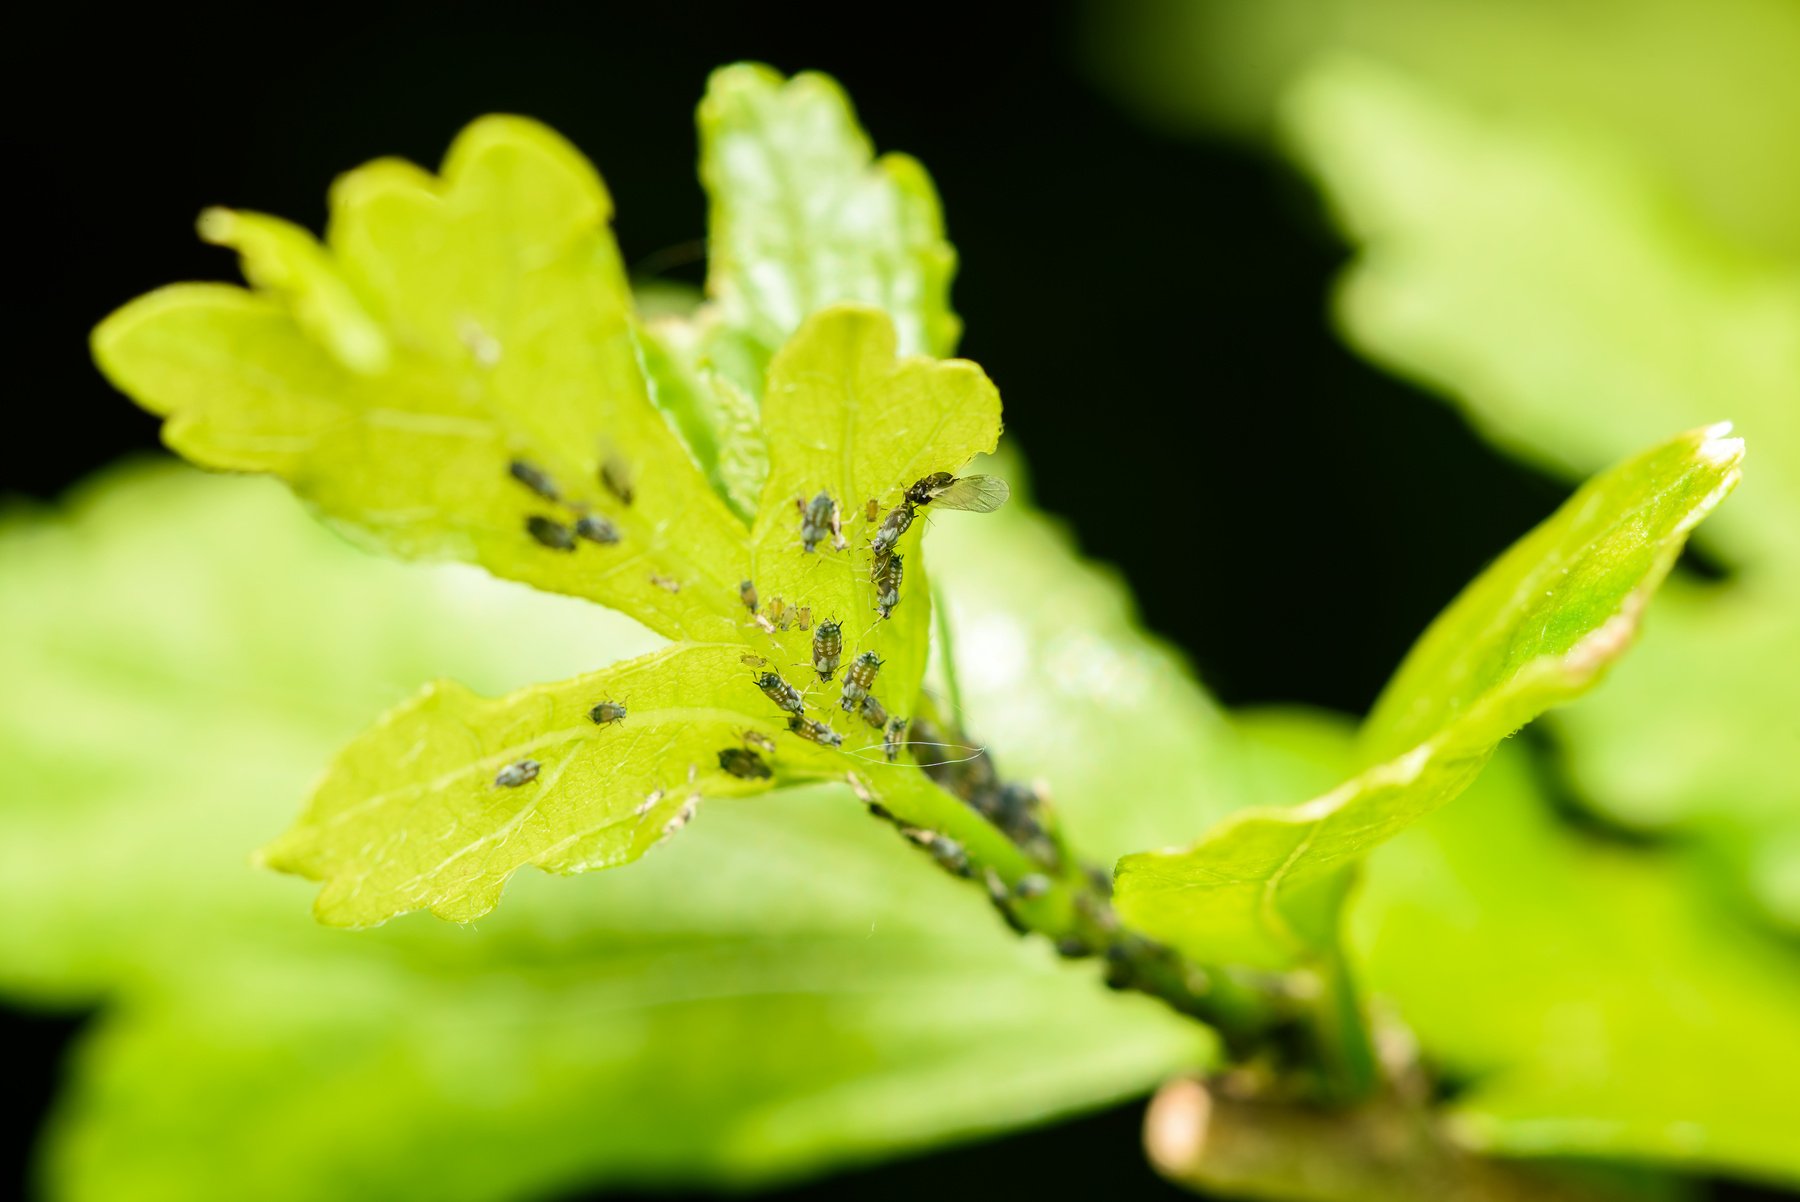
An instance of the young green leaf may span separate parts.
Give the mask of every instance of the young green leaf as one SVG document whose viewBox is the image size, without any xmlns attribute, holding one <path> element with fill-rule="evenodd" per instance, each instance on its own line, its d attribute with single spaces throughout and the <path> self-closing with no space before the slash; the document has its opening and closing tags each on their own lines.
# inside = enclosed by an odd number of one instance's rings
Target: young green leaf
<svg viewBox="0 0 1800 1202">
<path fill-rule="evenodd" d="M 701 174 L 711 199 L 709 291 L 719 305 L 721 319 L 754 360 L 747 387 L 761 382 L 761 366 L 807 315 L 832 303 L 857 300 L 893 314 L 900 353 L 945 357 L 953 352 L 961 326 L 947 300 L 956 255 L 944 236 L 937 196 L 929 178 L 915 159 L 893 153 L 876 160 L 844 91 L 826 75 L 805 72 L 788 81 L 767 67 L 742 63 L 713 73 L 698 118 L 702 140 Z"/>
<path fill-rule="evenodd" d="M 205 237 L 238 248 L 255 292 L 219 285 L 175 285 L 134 301 L 104 321 L 93 334 L 95 357 L 115 384 L 167 420 L 165 439 L 203 466 L 278 474 L 329 517 L 404 556 L 448 556 L 477 562 L 500 575 L 612 605 L 672 638 L 718 639 L 735 632 L 734 590 L 743 568 L 742 527 L 715 497 L 648 396 L 633 339 L 631 301 L 609 230 L 610 200 L 590 164 L 549 130 L 520 118 L 490 117 L 474 123 L 454 142 L 439 180 L 399 161 L 378 161 L 343 177 L 333 189 L 327 245 L 275 219 L 212 209 L 202 221 Z"/>
<path fill-rule="evenodd" d="M 703 792 L 710 797 L 760 792 L 776 783 L 827 775 L 822 752 L 799 740 L 785 740 L 780 754 L 766 757 L 745 744 L 746 731 L 772 741 L 783 728 L 742 662 L 742 645 L 679 645 L 602 671 L 484 701 L 454 683 L 439 682 L 365 732 L 341 752 L 296 825 L 264 853 L 269 865 L 325 882 L 314 909 L 322 921 L 335 925 L 369 925 L 422 907 L 453 921 L 469 921 L 495 908 L 507 878 L 523 865 L 570 874 L 630 863 L 690 820 Z M 604 701 L 624 705 L 619 721 L 593 715 Z M 734 774 L 720 752 L 742 757 Z"/>
<path fill-rule="evenodd" d="M 960 329 L 947 295 L 956 264 L 930 177 L 914 159 L 893 153 L 877 159 L 847 97 L 830 77 L 806 72 L 789 80 L 763 65 L 741 64 L 714 71 L 698 114 L 702 178 L 709 200 L 708 303 L 690 317 L 647 322 L 642 341 L 658 403 L 670 412 L 717 487 L 745 517 L 754 513 L 767 467 L 767 451 L 754 420 L 771 358 L 808 315 L 831 304 L 854 301 L 883 309 L 894 319 L 900 353 L 946 357 L 953 352 Z"/>
<path fill-rule="evenodd" d="M 1373 847 L 1447 802 L 1470 783 L 1499 742 L 1543 711 L 1586 691 L 1631 644 L 1649 597 L 1671 568 L 1691 529 L 1724 498 L 1738 481 L 1743 444 L 1714 426 L 1680 436 L 1599 475 L 1472 583 L 1424 634 L 1377 705 L 1364 737 L 1373 766 L 1328 794 L 1291 809 L 1249 809 L 1234 814 L 1188 849 L 1127 855 L 1118 865 L 1118 909 L 1131 924 L 1202 959 L 1280 968 L 1305 959 L 1330 944 L 1349 867 Z"/>
<path fill-rule="evenodd" d="M 452 684 L 437 684 L 356 740 L 340 755 L 296 827 L 267 851 L 271 865 L 325 882 L 316 911 L 329 924 L 368 925 L 420 908 L 463 922 L 492 910 L 510 873 L 529 864 L 555 872 L 578 872 L 630 863 L 685 824 L 700 796 L 733 795 L 806 780 L 857 778 L 870 797 L 888 797 L 896 814 L 914 805 L 960 805 L 909 767 L 871 783 L 871 768 L 886 768 L 883 721 L 837 705 L 851 663 L 866 653 L 883 661 L 869 692 L 891 716 L 910 716 L 924 666 L 930 623 L 929 594 L 918 549 L 923 517 L 898 545 L 913 566 L 887 619 L 877 613 L 872 554 L 847 538 L 873 530 L 863 513 L 842 514 L 843 547 L 822 527 L 813 551 L 803 549 L 800 499 L 878 496 L 897 502 L 910 482 L 933 471 L 953 470 L 995 444 L 1000 402 L 991 382 L 972 364 L 896 357 L 893 324 L 880 311 L 838 306 L 809 319 L 774 363 L 764 419 L 776 456 L 753 540 L 735 556 L 747 565 L 742 580 L 710 586 L 735 609 L 730 640 L 684 644 L 599 672 L 485 701 Z M 828 726 L 841 751 L 787 728 L 789 714 L 756 681 L 770 672 L 798 690 L 804 721 Z M 823 624 L 840 621 L 841 655 L 829 681 L 814 672 L 813 644 Z M 618 725 L 593 720 L 593 708 L 605 701 L 624 703 L 628 715 Z M 980 852 L 1016 861 L 1019 852 L 996 830 Z M 744 580 L 752 584 L 760 612 L 750 613 L 739 596 Z"/>
<path fill-rule="evenodd" d="M 815 621 L 830 618 L 842 623 L 845 666 L 858 654 L 873 652 L 883 660 L 877 692 L 889 712 L 908 716 L 924 668 L 930 628 L 930 590 L 919 548 L 931 509 L 925 505 L 890 549 L 901 570 L 897 604 L 882 617 L 876 580 L 881 560 L 870 545 L 895 511 L 914 512 L 904 499 L 907 488 L 926 474 L 961 469 L 975 454 L 994 450 L 1000 430 L 999 393 L 978 366 L 965 361 L 938 362 L 915 356 L 897 358 L 895 325 L 879 310 L 839 305 L 807 321 L 772 363 L 762 417 L 773 457 L 753 533 L 752 577 L 761 596 L 809 605 Z M 801 510 L 823 494 L 835 506 L 841 534 L 828 535 L 809 553 L 802 542 Z M 777 636 L 793 662 L 807 662 L 809 636 L 797 631 Z M 842 675 L 824 686 L 827 703 L 841 692 Z"/>
</svg>

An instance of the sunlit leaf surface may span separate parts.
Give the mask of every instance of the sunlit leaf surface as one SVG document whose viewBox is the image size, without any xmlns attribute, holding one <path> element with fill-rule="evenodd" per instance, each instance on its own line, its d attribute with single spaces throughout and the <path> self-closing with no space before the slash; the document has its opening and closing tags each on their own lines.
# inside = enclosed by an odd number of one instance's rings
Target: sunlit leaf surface
<svg viewBox="0 0 1800 1202">
<path fill-rule="evenodd" d="M 1279 967 L 1318 951 L 1333 937 L 1343 872 L 1368 850 L 1447 802 L 1470 783 L 1499 742 L 1542 711 L 1586 691 L 1631 643 L 1651 594 L 1672 566 L 1690 531 L 1736 484 L 1743 444 L 1712 427 L 1678 437 L 1599 475 L 1471 584 L 1421 638 L 1376 707 L 1367 731 L 1367 770 L 1322 797 L 1294 808 L 1240 810 L 1187 849 L 1125 856 L 1118 868 L 1118 907 L 1130 923 L 1205 959 Z"/>
<path fill-rule="evenodd" d="M 999 395 L 974 364 L 895 358 L 892 325 L 880 311 L 838 306 L 811 318 L 774 363 L 764 421 L 776 454 L 741 581 L 703 586 L 736 609 L 730 638 L 676 646 L 640 660 L 486 702 L 454 684 L 437 684 L 341 752 L 292 832 L 267 851 L 270 864 L 325 881 L 317 913 L 332 924 L 367 925 L 423 907 L 456 921 L 475 918 L 495 907 L 508 875 L 526 865 L 567 873 L 626 864 L 687 825 L 702 797 L 760 791 L 773 785 L 887 771 L 868 785 L 894 813 L 922 823 L 933 805 L 959 805 L 910 767 L 892 767 L 883 751 L 885 716 L 910 717 L 929 642 L 930 594 L 919 553 L 921 518 L 892 551 L 912 566 L 885 618 L 877 609 L 879 562 L 866 545 L 876 523 L 838 499 L 867 495 L 896 505 L 917 477 L 959 467 L 999 436 Z M 850 666 L 865 653 L 882 661 L 870 692 L 884 707 L 882 721 L 837 704 Z M 775 676 L 792 689 L 803 718 L 842 743 L 833 751 L 787 728 L 790 716 L 762 685 Z M 828 679 L 814 664 L 814 640 L 832 622 L 839 623 L 840 659 Z M 822 494 L 840 530 L 807 530 L 806 503 Z M 619 722 L 596 720 L 595 707 L 610 700 L 627 708 Z M 745 581 L 755 593 L 756 613 L 743 601 Z"/>
<path fill-rule="evenodd" d="M 669 411 L 715 484 L 743 516 L 754 514 L 768 467 L 768 450 L 755 418 L 772 356 L 809 314 L 834 303 L 857 302 L 883 309 L 894 319 L 899 352 L 945 357 L 954 350 L 961 324 L 949 307 L 949 286 L 957 259 L 946 237 L 936 192 L 923 166 L 909 157 L 892 153 L 876 158 L 847 97 L 830 77 L 806 72 L 787 80 L 767 67 L 740 63 L 714 72 L 698 114 L 702 180 L 709 196 L 707 303 L 690 315 L 673 315 L 649 322 L 642 341 L 656 399 Z"/>
<path fill-rule="evenodd" d="M 671 637 L 730 638 L 743 559 L 742 529 L 711 489 L 647 394 L 634 347 L 631 300 L 608 227 L 611 203 L 591 165 L 548 129 L 518 118 L 484 118 L 459 136 L 438 179 L 400 161 L 379 161 L 343 176 L 334 187 L 326 246 L 276 219 L 213 210 L 202 223 L 206 237 L 239 248 L 255 291 L 214 284 L 174 285 L 130 303 L 95 330 L 94 353 L 109 377 L 144 406 L 168 418 L 164 438 L 182 454 L 204 466 L 278 474 L 332 519 L 401 555 L 459 558 L 546 589 L 602 601 Z M 611 536 L 578 537 L 584 516 Z M 533 535 L 532 518 L 560 547 Z"/>
</svg>

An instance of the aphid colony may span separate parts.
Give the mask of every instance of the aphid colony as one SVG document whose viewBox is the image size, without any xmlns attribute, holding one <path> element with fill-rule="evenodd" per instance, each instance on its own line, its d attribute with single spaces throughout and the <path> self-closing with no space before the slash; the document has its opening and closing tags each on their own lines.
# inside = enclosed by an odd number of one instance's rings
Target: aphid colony
<svg viewBox="0 0 1800 1202">
<path fill-rule="evenodd" d="M 936 472 L 914 481 L 872 534 L 870 578 L 876 590 L 875 606 L 881 618 L 888 619 L 900 600 L 905 558 L 894 550 L 925 505 L 990 513 L 1007 500 L 1008 486 L 997 478 Z M 509 475 L 538 499 L 566 510 L 567 520 L 534 512 L 525 518 L 525 532 L 542 547 L 573 553 L 581 541 L 609 547 L 622 541 L 613 521 L 582 503 L 565 499 L 553 477 L 534 464 L 516 458 L 508 464 Z M 811 667 L 821 683 L 834 681 L 844 655 L 842 624 L 833 617 L 813 628 L 811 607 L 790 605 L 778 595 L 763 607 L 752 580 L 739 584 L 738 598 L 764 632 L 813 629 Z M 944 777 L 940 766 L 926 770 L 1021 841 L 1034 837 L 1055 850 L 1033 818 L 1031 800 L 979 770 L 960 766 L 953 780 Z M 897 759 L 908 729 L 907 719 L 890 715 L 872 691 L 883 661 L 874 651 L 858 654 L 844 671 L 839 706 L 882 732 L 882 750 L 889 763 Z M 807 717 L 804 695 L 774 670 L 755 676 L 757 687 L 786 715 L 788 731 L 820 746 L 842 747 L 843 737 L 825 722 Z M 796 497 L 802 549 L 811 555 L 824 542 L 836 553 L 847 549 L 840 506 L 827 490 L 810 498 Z M 763 756 L 775 756 L 776 742 L 761 731 L 744 731 L 744 746 L 718 750 L 719 768 L 735 778 L 769 780 L 774 772 Z M 598 483 L 622 506 L 632 506 L 636 491 L 628 463 L 609 453 L 598 468 Z M 904 828 L 909 838 L 929 848 L 948 867 L 967 875 L 967 861 L 954 841 L 916 828 Z M 493 780 L 496 788 L 518 788 L 538 779 L 542 765 L 534 759 L 521 759 L 502 768 Z M 629 717 L 626 703 L 603 699 L 587 712 L 598 726 L 617 726 Z M 672 832 L 692 818 L 691 799 L 665 828 Z M 674 594 L 682 589 L 679 581 L 653 574 L 650 582 Z M 873 524 L 881 512 L 878 498 L 870 498 L 863 507 L 865 521 Z M 662 798 L 659 789 L 637 811 L 641 819 Z M 747 654 L 741 660 L 752 667 L 767 667 L 766 658 Z"/>
<path fill-rule="evenodd" d="M 875 607 L 881 618 L 888 619 L 899 602 L 903 575 L 903 557 L 895 552 L 899 541 L 911 527 L 920 509 L 928 505 L 975 512 L 991 512 L 999 508 L 1010 495 L 1005 481 L 985 475 L 958 477 L 948 472 L 935 472 L 919 479 L 905 489 L 899 503 L 883 517 L 870 539 L 870 579 L 876 590 Z M 837 501 L 824 489 L 809 500 L 796 496 L 802 549 L 811 554 L 829 537 L 831 549 L 842 552 L 848 546 L 842 532 L 842 514 Z M 880 514 L 880 499 L 871 497 L 863 506 L 864 520 L 872 524 Z M 754 588 L 747 581 L 740 591 L 747 607 L 756 612 Z"/>
<path fill-rule="evenodd" d="M 535 513 L 525 518 L 525 531 L 541 546 L 561 552 L 574 552 L 582 540 L 604 546 L 616 545 L 623 537 L 612 521 L 581 503 L 565 499 L 554 480 L 542 469 L 522 459 L 514 459 L 508 466 L 510 476 L 539 498 L 567 510 L 567 521 Z M 598 481 L 619 503 L 629 508 L 635 497 L 627 466 L 616 456 L 607 456 L 597 473 Z"/>
</svg>

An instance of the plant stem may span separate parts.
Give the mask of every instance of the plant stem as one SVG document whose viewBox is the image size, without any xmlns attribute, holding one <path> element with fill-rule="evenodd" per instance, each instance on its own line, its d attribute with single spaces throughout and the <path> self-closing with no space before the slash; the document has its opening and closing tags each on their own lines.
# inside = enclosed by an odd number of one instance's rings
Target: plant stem
<svg viewBox="0 0 1800 1202">
<path fill-rule="evenodd" d="M 1631 1195 L 1606 1179 L 1581 1177 L 1532 1164 L 1482 1157 L 1456 1142 L 1425 1107 L 1386 1093 L 1353 1107 L 1325 1108 L 1284 1101 L 1239 1098 L 1190 1078 L 1167 1083 L 1153 1099 L 1145 1119 L 1145 1144 L 1150 1161 L 1167 1179 L 1196 1191 L 1283 1202 L 1620 1202 Z"/>
<path fill-rule="evenodd" d="M 1313 1001 L 1301 997 L 1285 978 L 1200 967 L 1164 946 L 1124 928 L 1110 904 L 1110 876 L 1071 855 L 1049 807 L 1033 790 L 1001 781 L 985 753 L 924 699 L 914 729 L 920 744 L 941 752 L 943 744 L 968 746 L 971 756 L 921 764 L 923 771 L 884 774 L 878 787 L 857 773 L 849 781 L 876 814 L 891 821 L 953 873 L 981 882 L 1005 920 L 1022 934 L 1043 934 L 1065 957 L 1102 959 L 1109 987 L 1145 993 L 1214 1029 L 1234 1061 L 1274 1049 L 1278 1058 L 1298 1056 L 1309 1070 L 1324 1062 L 1316 1033 L 1322 1026 Z"/>
</svg>

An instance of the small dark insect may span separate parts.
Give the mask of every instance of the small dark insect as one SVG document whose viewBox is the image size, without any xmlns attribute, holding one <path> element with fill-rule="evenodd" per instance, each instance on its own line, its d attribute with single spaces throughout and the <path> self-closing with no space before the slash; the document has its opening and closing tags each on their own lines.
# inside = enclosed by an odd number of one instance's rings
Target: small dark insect
<svg viewBox="0 0 1800 1202">
<path fill-rule="evenodd" d="M 879 729 L 884 728 L 888 720 L 888 716 L 885 708 L 879 700 L 872 694 L 864 697 L 860 707 L 860 713 L 863 719 L 871 726 Z"/>
<path fill-rule="evenodd" d="M 907 838 L 929 852 L 941 867 L 957 876 L 968 877 L 972 875 L 970 864 L 961 843 L 953 839 L 921 828 L 905 827 L 901 831 Z"/>
<path fill-rule="evenodd" d="M 740 655 L 740 662 L 748 666 L 757 667 L 767 666 L 768 660 L 764 657 L 751 654 Z"/>
<path fill-rule="evenodd" d="M 1043 896 L 1050 891 L 1051 882 L 1047 876 L 1034 873 L 1021 878 L 1013 887 L 1013 895 L 1019 899 L 1028 900 Z"/>
<path fill-rule="evenodd" d="M 717 754 L 720 767 L 729 774 L 740 779 L 769 779 L 772 775 L 772 770 L 757 752 L 743 748 L 732 747 L 719 750 Z"/>
<path fill-rule="evenodd" d="M 608 700 L 600 702 L 589 711 L 589 719 L 598 725 L 611 725 L 621 723 L 626 719 L 628 712 L 625 704 Z"/>
<path fill-rule="evenodd" d="M 793 612 L 795 625 L 803 632 L 812 628 L 812 609 L 808 606 L 796 607 Z"/>
<path fill-rule="evenodd" d="M 649 578 L 650 583 L 671 593 L 679 593 L 682 587 L 680 582 L 671 578 L 658 574 L 653 573 Z"/>
<path fill-rule="evenodd" d="M 560 500 L 558 489 L 546 472 L 523 460 L 515 459 L 509 465 L 509 472 L 512 477 L 543 499 L 554 502 Z"/>
<path fill-rule="evenodd" d="M 874 558 L 871 577 L 878 577 L 885 561 L 914 520 L 915 510 L 910 502 L 904 501 L 889 512 L 871 540 L 871 548 Z"/>
<path fill-rule="evenodd" d="M 769 755 L 774 755 L 777 750 L 777 746 L 773 738 L 761 732 L 751 729 L 743 732 L 742 737 L 746 745 L 756 748 Z"/>
<path fill-rule="evenodd" d="M 941 508 L 985 513 L 995 511 L 1009 498 L 1010 490 L 1005 481 L 996 477 L 981 475 L 958 477 L 946 472 L 937 472 L 920 479 L 907 489 L 906 501 L 915 506 L 934 504 Z"/>
<path fill-rule="evenodd" d="M 804 713 L 804 702 L 799 692 L 774 671 L 764 673 L 756 679 L 756 684 L 763 693 L 781 709 L 797 716 Z"/>
<path fill-rule="evenodd" d="M 574 532 L 568 527 L 557 521 L 538 515 L 531 515 L 526 520 L 526 529 L 533 539 L 547 548 L 566 552 L 574 550 L 576 545 Z"/>
<path fill-rule="evenodd" d="M 892 716 L 884 727 L 882 749 L 888 762 L 896 761 L 905 736 L 908 724 L 906 719 L 898 716 Z"/>
<path fill-rule="evenodd" d="M 894 553 L 884 561 L 875 581 L 877 590 L 876 607 L 882 619 L 889 618 L 893 609 L 897 606 L 903 574 L 903 556 Z"/>
<path fill-rule="evenodd" d="M 757 612 L 759 601 L 757 591 L 752 581 L 744 579 L 739 586 L 739 597 L 744 606 L 753 614 Z"/>
<path fill-rule="evenodd" d="M 626 506 L 633 504 L 635 494 L 628 465 L 623 459 L 616 455 L 608 455 L 602 463 L 599 473 L 600 483 Z"/>
<path fill-rule="evenodd" d="M 884 662 L 878 655 L 871 651 L 859 654 L 846 671 L 839 705 L 847 712 L 856 713 L 869 694 L 878 673 Z"/>
<path fill-rule="evenodd" d="M 801 514 L 801 534 L 803 549 L 809 553 L 815 552 L 817 545 L 829 535 L 834 549 L 843 550 L 846 545 L 841 532 L 841 518 L 838 506 L 828 492 L 822 491 L 809 502 L 796 497 L 796 504 Z"/>
<path fill-rule="evenodd" d="M 865 504 L 865 520 L 871 522 L 875 521 L 880 514 L 880 504 L 879 499 L 871 497 Z"/>
<path fill-rule="evenodd" d="M 823 746 L 838 747 L 842 745 L 842 736 L 824 723 L 797 715 L 789 719 L 788 729 L 803 738 Z"/>
<path fill-rule="evenodd" d="M 597 515 L 588 514 L 580 516 L 575 523 L 574 530 L 576 535 L 600 545 L 616 545 L 621 539 L 620 531 L 607 519 Z"/>
<path fill-rule="evenodd" d="M 838 622 L 828 620 L 819 624 L 813 634 L 812 645 L 812 666 L 822 681 L 832 681 L 840 662 L 842 649 L 841 626 Z"/>
<path fill-rule="evenodd" d="M 539 774 L 541 766 L 536 760 L 524 759 L 508 765 L 501 769 L 494 779 L 494 785 L 498 787 L 515 788 L 535 780 Z"/>
</svg>

